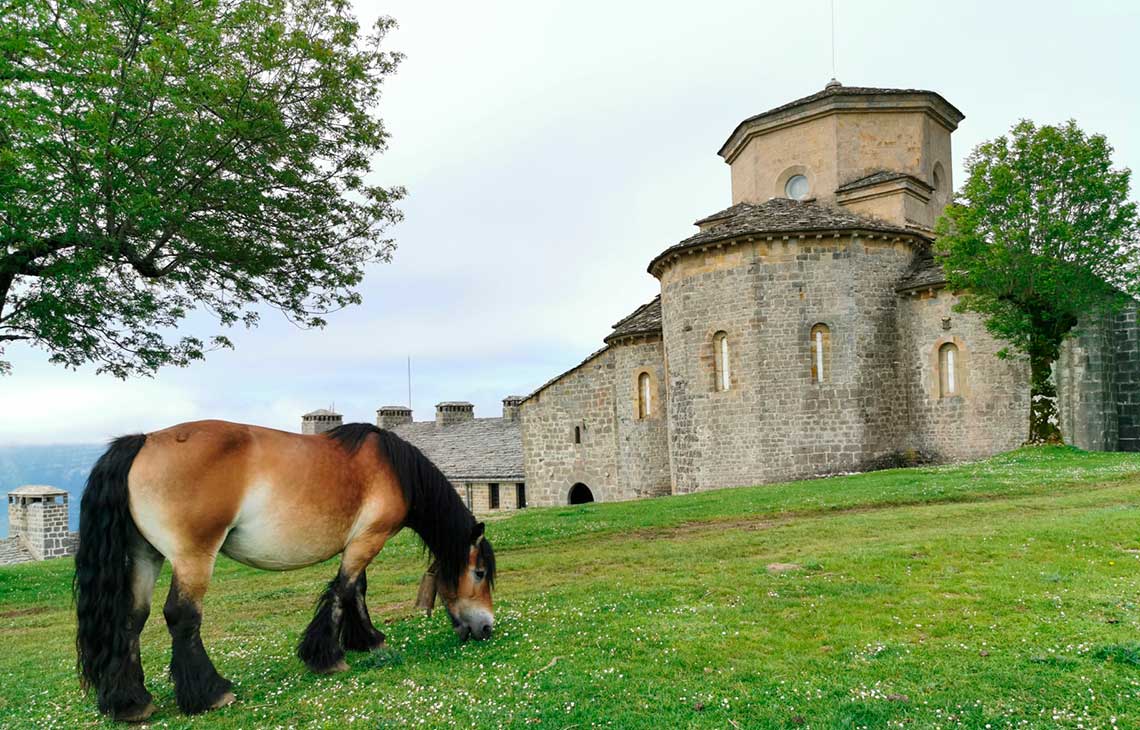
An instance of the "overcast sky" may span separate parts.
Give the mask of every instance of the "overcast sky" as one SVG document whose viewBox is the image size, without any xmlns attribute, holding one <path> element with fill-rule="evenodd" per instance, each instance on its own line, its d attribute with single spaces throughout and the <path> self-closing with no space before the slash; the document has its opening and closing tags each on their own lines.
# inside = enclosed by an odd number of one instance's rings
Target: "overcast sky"
<svg viewBox="0 0 1140 730">
<path fill-rule="evenodd" d="M 363 283 L 364 306 L 337 314 L 323 331 L 300 331 L 268 314 L 259 330 L 233 332 L 237 351 L 215 353 L 204 363 L 129 382 L 49 366 L 44 353 L 12 347 L 13 375 L 0 378 L 0 444 L 89 441 L 199 418 L 221 418 L 297 430 L 301 412 L 334 404 L 349 421 L 372 420 L 377 406 L 407 402 L 406 357 L 412 357 L 415 418 L 430 419 L 440 400 L 470 400 L 480 416 L 498 415 L 503 395 L 528 393 L 597 348 L 613 323 L 655 295 L 658 286 L 645 267 L 655 254 L 693 232 L 692 221 L 730 204 L 729 169 L 715 152 L 740 119 L 821 89 L 833 73 L 828 0 L 673 3 L 614 0 L 442 2 L 387 0 L 356 3 L 363 21 L 390 14 L 400 23 L 389 44 L 408 57 L 387 87 L 381 112 L 392 133 L 391 150 L 374 161 L 375 181 L 407 186 L 406 220 L 392 231 L 399 245 L 392 263 L 374 267 Z M 1119 164 L 1140 171 L 1140 4 L 1133 0 L 1065 2 L 917 2 L 836 0 L 838 79 L 848 85 L 925 88 L 939 92 L 967 115 L 953 138 L 956 186 L 962 182 L 961 160 L 977 143 L 1005 132 L 1020 117 L 1047 124 L 1074 117 L 1085 130 L 1107 134 Z"/>
</svg>

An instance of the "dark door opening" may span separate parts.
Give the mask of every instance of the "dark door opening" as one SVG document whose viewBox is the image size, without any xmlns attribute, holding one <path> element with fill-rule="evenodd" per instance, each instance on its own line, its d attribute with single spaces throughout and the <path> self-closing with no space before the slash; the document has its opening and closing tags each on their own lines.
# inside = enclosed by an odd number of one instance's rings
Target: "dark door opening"
<svg viewBox="0 0 1140 730">
<path fill-rule="evenodd" d="M 575 483 L 571 489 L 569 495 L 569 503 L 572 505 L 594 502 L 594 497 L 590 489 L 584 483 Z"/>
</svg>

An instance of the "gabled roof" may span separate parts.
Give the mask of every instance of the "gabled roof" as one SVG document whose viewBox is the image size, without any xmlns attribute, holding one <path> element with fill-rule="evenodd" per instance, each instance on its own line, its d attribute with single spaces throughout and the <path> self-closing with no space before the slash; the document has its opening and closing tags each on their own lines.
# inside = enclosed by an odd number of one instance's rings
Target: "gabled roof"
<svg viewBox="0 0 1140 730">
<path fill-rule="evenodd" d="M 661 334 L 662 328 L 662 320 L 660 294 L 654 299 L 638 308 L 632 313 L 612 326 L 613 331 L 604 339 L 607 344 L 623 338 L 641 335 Z"/>
<path fill-rule="evenodd" d="M 928 240 L 918 232 L 854 213 L 834 206 L 813 202 L 798 201 L 785 198 L 773 198 L 763 203 L 757 204 L 743 202 L 705 218 L 703 222 L 722 220 L 719 224 L 702 231 L 670 247 L 654 258 L 649 267 L 650 274 L 664 258 L 679 251 L 744 235 L 807 233 L 836 233 L 859 232 L 892 234 Z"/>
<path fill-rule="evenodd" d="M 576 365 L 551 378 L 522 399 L 523 402 L 531 399 L 558 381 L 576 371 L 606 352 L 610 350 L 610 345 L 608 344 L 591 353 Z"/>
<path fill-rule="evenodd" d="M 521 400 L 528 400 L 568 375 L 576 371 L 607 351 L 617 340 L 640 335 L 660 335 L 662 330 L 662 322 L 660 294 L 654 299 L 638 308 L 612 326 L 613 331 L 604 339 L 605 346 L 593 352 L 578 364 L 548 380 Z"/>
<path fill-rule="evenodd" d="M 390 430 L 416 446 L 428 456 L 451 481 L 524 481 L 521 429 L 519 421 L 500 418 L 479 418 L 441 426 L 433 420 L 399 425 Z"/>
</svg>

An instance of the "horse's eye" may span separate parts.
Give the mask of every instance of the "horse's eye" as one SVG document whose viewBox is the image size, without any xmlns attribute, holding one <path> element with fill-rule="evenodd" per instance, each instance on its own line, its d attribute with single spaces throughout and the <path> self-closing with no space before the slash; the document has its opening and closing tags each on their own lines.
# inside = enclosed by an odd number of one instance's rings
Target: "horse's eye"
<svg viewBox="0 0 1140 730">
<path fill-rule="evenodd" d="M 476 579 L 481 580 L 483 580 L 485 576 L 485 571 L 483 570 L 476 570 L 475 573 Z"/>
</svg>

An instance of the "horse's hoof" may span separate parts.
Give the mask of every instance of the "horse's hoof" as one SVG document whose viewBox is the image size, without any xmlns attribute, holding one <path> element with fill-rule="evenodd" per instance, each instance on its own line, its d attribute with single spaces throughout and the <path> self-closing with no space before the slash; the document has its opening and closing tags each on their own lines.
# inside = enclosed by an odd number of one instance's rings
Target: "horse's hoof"
<svg viewBox="0 0 1140 730">
<path fill-rule="evenodd" d="M 116 720 L 128 723 L 136 723 L 145 721 L 156 712 L 157 708 L 153 703 L 148 703 L 146 706 L 136 711 L 131 711 L 116 717 Z"/>
<path fill-rule="evenodd" d="M 233 692 L 228 691 L 208 708 L 212 710 L 222 708 L 235 702 L 236 698 Z"/>
<path fill-rule="evenodd" d="M 349 670 L 349 666 L 343 658 L 335 664 L 318 672 L 318 673 L 328 675 L 344 672 Z"/>
</svg>

